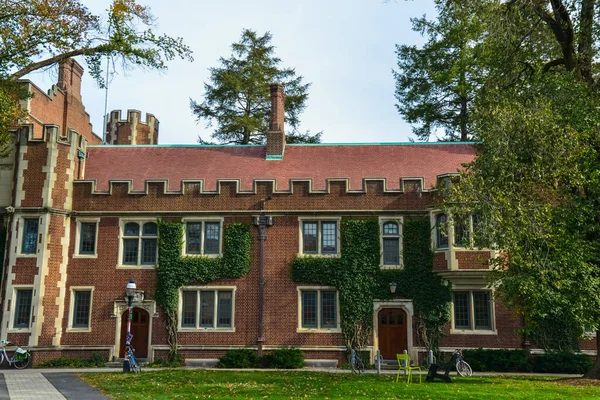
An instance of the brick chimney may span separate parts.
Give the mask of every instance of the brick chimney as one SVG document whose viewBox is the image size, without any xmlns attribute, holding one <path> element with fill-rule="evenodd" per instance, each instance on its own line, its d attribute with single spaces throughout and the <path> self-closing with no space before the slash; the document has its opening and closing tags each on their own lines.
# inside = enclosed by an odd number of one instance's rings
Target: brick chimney
<svg viewBox="0 0 600 400">
<path fill-rule="evenodd" d="M 282 160 L 286 143 L 284 129 L 284 111 L 285 97 L 282 85 L 278 83 L 270 84 L 271 106 L 271 113 L 269 130 L 267 134 L 266 149 L 266 160 Z"/>
<path fill-rule="evenodd" d="M 57 86 L 68 94 L 70 94 L 81 101 L 81 82 L 83 71 L 83 67 L 73 59 L 69 59 L 59 65 L 58 81 Z"/>
</svg>

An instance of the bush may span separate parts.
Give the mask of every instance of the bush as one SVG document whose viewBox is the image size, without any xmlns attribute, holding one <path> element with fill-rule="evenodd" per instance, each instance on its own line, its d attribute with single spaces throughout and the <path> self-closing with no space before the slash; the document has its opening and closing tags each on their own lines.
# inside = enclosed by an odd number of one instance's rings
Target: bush
<svg viewBox="0 0 600 400">
<path fill-rule="evenodd" d="M 543 373 L 563 373 L 582 374 L 588 371 L 593 366 L 593 362 L 591 358 L 582 354 L 575 354 L 567 352 L 552 352 L 550 353 L 542 354 L 538 355 L 533 358 L 533 371 Z"/>
<path fill-rule="evenodd" d="M 532 367 L 529 363 L 526 350 L 494 350 L 474 349 L 472 350 L 464 350 L 462 354 L 474 371 L 487 372 L 487 371 L 504 372 L 526 372 L 531 371 Z"/>
<path fill-rule="evenodd" d="M 37 368 L 81 368 L 100 367 L 104 367 L 107 359 L 103 355 L 99 353 L 93 353 L 90 359 L 76 359 L 61 357 L 41 362 L 37 366 Z"/>
<path fill-rule="evenodd" d="M 164 360 L 161 358 L 155 358 L 153 362 L 145 364 L 145 367 L 154 368 L 162 367 L 165 368 L 176 368 L 185 365 L 185 358 L 178 354 L 174 357 L 176 358 L 170 361 L 168 360 Z"/>
<path fill-rule="evenodd" d="M 304 356 L 303 351 L 293 348 L 287 349 L 278 349 L 262 356 L 260 361 L 261 365 L 267 368 L 292 369 L 303 368 L 304 364 Z"/>
<path fill-rule="evenodd" d="M 234 350 L 230 350 L 223 356 L 219 360 L 217 367 L 224 368 L 258 368 L 258 357 L 256 354 L 255 350 L 249 349 L 236 349 Z"/>
</svg>

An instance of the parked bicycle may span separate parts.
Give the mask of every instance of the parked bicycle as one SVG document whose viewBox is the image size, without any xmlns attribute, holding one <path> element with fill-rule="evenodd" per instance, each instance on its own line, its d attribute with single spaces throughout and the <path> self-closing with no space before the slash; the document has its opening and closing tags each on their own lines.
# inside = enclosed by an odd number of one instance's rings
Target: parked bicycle
<svg viewBox="0 0 600 400">
<path fill-rule="evenodd" d="M 356 346 L 353 346 L 350 351 L 349 360 L 350 367 L 353 373 L 356 373 L 360 374 L 364 372 L 364 364 L 360 357 L 358 352 L 355 347 Z"/>
<path fill-rule="evenodd" d="M 141 373 L 141 365 L 137 361 L 134 354 L 135 350 L 131 344 L 131 340 L 133 336 L 130 332 L 127 337 L 125 351 L 125 359 L 129 365 L 129 371 L 133 371 L 135 373 Z"/>
<path fill-rule="evenodd" d="M 472 376 L 472 369 L 468 363 L 464 360 L 461 349 L 456 349 L 454 353 L 453 354 L 455 357 L 456 364 L 455 364 L 457 372 L 459 375 L 464 377 L 467 376 Z"/>
<path fill-rule="evenodd" d="M 0 340 L 0 347 L 3 349 L 0 353 L 0 364 L 2 364 L 6 358 L 7 363 L 8 362 L 9 366 L 13 366 L 18 369 L 22 369 L 26 368 L 29 364 L 31 359 L 31 353 L 27 350 L 17 346 L 17 348 L 11 357 L 9 357 L 6 351 L 6 346 L 12 345 L 12 342 L 4 340 Z"/>
</svg>

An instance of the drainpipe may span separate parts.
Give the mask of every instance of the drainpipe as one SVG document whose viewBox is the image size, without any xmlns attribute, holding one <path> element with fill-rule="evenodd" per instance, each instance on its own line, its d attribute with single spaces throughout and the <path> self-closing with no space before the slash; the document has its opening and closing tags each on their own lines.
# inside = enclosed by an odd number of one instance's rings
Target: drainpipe
<svg viewBox="0 0 600 400">
<path fill-rule="evenodd" d="M 266 216 L 265 209 L 265 201 L 272 199 L 269 197 L 266 199 L 261 199 L 260 202 L 261 211 L 260 216 L 255 216 L 253 219 L 253 224 L 259 228 L 260 251 L 259 274 L 259 296 L 258 319 L 257 353 L 259 357 L 262 356 L 264 339 L 263 331 L 264 299 L 264 276 L 265 242 L 267 239 L 266 229 L 273 224 L 272 217 Z"/>
</svg>

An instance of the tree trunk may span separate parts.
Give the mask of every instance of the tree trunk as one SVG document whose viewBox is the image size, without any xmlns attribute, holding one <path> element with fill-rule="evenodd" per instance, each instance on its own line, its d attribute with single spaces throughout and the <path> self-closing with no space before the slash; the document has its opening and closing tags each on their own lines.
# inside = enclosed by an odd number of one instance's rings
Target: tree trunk
<svg viewBox="0 0 600 400">
<path fill-rule="evenodd" d="M 580 30 L 578 52 L 579 59 L 578 60 L 579 67 L 582 78 L 590 84 L 593 84 L 592 70 L 593 40 L 593 25 L 595 10 L 594 11 L 595 0 L 583 0 L 581 5 L 580 24 Z"/>
<path fill-rule="evenodd" d="M 468 102 L 466 98 L 462 96 L 461 100 L 460 123 L 460 128 L 461 132 L 460 141 L 464 142 L 468 141 L 468 131 L 467 127 L 468 117 Z"/>
<path fill-rule="evenodd" d="M 596 331 L 596 345 L 597 353 L 595 362 L 593 366 L 584 376 L 585 378 L 594 379 L 600 379 L 600 354 L 599 356 L 598 352 L 600 349 L 600 331 Z"/>
</svg>

